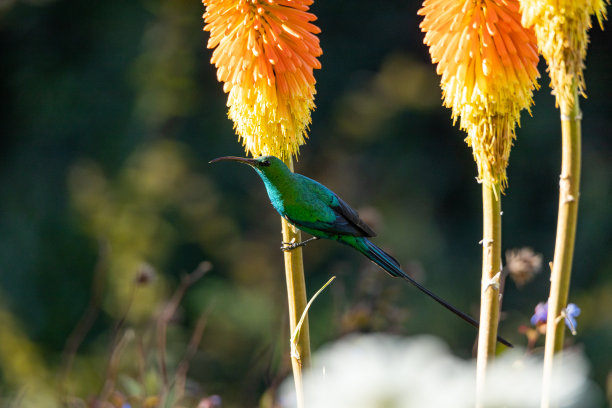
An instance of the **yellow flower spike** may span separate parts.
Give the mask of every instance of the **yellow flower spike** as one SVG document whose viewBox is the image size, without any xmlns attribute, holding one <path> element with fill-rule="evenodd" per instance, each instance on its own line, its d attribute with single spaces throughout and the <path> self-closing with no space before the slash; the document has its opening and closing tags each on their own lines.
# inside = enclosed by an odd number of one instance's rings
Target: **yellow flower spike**
<svg viewBox="0 0 612 408">
<path fill-rule="evenodd" d="M 595 15 L 601 27 L 606 15 L 606 8 L 607 0 L 521 0 L 522 22 L 524 26 L 534 28 L 537 35 L 539 49 L 547 61 L 551 82 L 552 93 L 556 96 L 556 104 L 562 108 L 562 112 L 566 113 L 574 107 L 574 95 L 572 84 L 575 79 L 578 92 L 584 96 L 585 86 L 583 71 L 588 42 L 587 30 L 591 28 L 591 16 Z"/>
<path fill-rule="evenodd" d="M 271 154 L 286 160 L 298 154 L 299 146 L 305 143 L 306 132 L 311 120 L 310 112 L 314 108 L 315 80 L 312 71 L 321 67 L 317 57 L 323 54 L 316 35 L 321 30 L 311 23 L 317 17 L 307 12 L 313 0 L 202 0 L 206 8 L 204 30 L 210 31 L 209 48 L 215 48 L 211 61 L 217 68 L 218 81 L 224 82 L 224 91 L 228 93 L 229 116 L 247 152 L 255 156 Z"/>
<path fill-rule="evenodd" d="M 513 140 L 515 136 L 515 127 L 519 122 L 521 109 L 528 109 L 533 102 L 532 94 L 537 85 L 539 74 L 537 70 L 538 57 L 535 34 L 533 30 L 522 27 L 518 0 L 425 0 L 418 14 L 425 17 L 420 26 L 425 35 L 424 43 L 429 46 L 432 62 L 437 63 L 437 71 L 441 76 L 444 105 L 452 109 L 452 120 L 460 119 L 460 128 L 467 132 L 466 142 L 471 146 L 478 167 L 479 179 L 493 186 L 496 191 L 502 191 L 506 184 L 506 169 Z"/>
</svg>

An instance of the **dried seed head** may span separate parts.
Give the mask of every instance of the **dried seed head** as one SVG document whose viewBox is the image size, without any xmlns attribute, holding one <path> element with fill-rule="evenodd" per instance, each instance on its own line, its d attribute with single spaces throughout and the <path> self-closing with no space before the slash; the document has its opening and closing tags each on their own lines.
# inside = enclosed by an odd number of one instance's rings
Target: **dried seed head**
<svg viewBox="0 0 612 408">
<path fill-rule="evenodd" d="M 542 254 L 536 253 L 530 248 L 524 247 L 525 248 L 514 249 L 506 251 L 506 267 L 512 280 L 513 280 L 518 287 L 521 287 L 533 279 L 536 274 L 542 269 Z"/>
</svg>

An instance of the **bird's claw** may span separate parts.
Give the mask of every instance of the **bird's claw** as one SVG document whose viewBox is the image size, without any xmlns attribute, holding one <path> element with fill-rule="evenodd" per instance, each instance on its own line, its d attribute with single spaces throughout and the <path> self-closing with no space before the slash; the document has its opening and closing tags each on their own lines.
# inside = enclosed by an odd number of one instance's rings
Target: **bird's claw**
<svg viewBox="0 0 612 408">
<path fill-rule="evenodd" d="M 292 243 L 286 242 L 282 242 L 282 246 L 280 247 L 281 251 L 286 252 L 290 251 L 298 247 L 302 246 L 301 244 L 303 243 L 299 242 L 295 243 L 297 242 Z"/>
<path fill-rule="evenodd" d="M 313 237 L 311 238 L 301 242 L 282 242 L 282 246 L 280 247 L 281 251 L 286 252 L 290 251 L 299 247 L 305 246 L 308 243 L 318 239 L 318 237 Z"/>
</svg>

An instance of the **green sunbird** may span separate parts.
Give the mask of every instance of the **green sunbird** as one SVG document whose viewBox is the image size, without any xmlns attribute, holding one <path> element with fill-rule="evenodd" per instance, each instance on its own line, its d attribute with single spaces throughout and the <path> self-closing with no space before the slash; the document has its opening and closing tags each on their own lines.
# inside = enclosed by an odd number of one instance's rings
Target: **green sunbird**
<svg viewBox="0 0 612 408">
<path fill-rule="evenodd" d="M 318 182 L 302 175 L 291 171 L 281 160 L 274 156 L 263 156 L 253 159 L 227 156 L 214 159 L 210 163 L 222 161 L 235 161 L 246 164 L 253 168 L 264 182 L 270 201 L 278 213 L 290 223 L 299 229 L 313 236 L 311 239 L 298 243 L 285 244 L 281 249 L 290 250 L 320 238 L 324 238 L 337 241 L 356 249 L 392 276 L 402 278 L 468 323 L 477 328 L 480 324 L 471 317 L 453 306 L 414 280 L 401 269 L 398 261 L 373 243 L 367 238 L 376 236 L 375 232 L 359 217 L 358 213 L 332 191 Z M 511 343 L 498 336 L 497 341 L 512 348 Z"/>
</svg>

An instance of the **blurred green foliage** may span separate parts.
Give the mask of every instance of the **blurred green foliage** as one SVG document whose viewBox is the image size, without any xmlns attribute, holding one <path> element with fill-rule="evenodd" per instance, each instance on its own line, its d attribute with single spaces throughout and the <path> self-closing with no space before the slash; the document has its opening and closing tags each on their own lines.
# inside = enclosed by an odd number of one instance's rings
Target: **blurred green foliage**
<svg viewBox="0 0 612 408">
<path fill-rule="evenodd" d="M 238 165 L 207 166 L 208 160 L 221 155 L 243 155 L 226 114 L 226 100 L 209 59 L 200 3 L 183 0 L 158 0 L 87 2 L 72 0 L 12 0 L 0 2 L 0 92 L 2 97 L 0 156 L 0 406 L 17 400 L 25 406 L 58 406 L 58 389 L 64 390 L 74 406 L 84 406 L 104 397 L 116 405 L 155 406 L 160 395 L 178 406 L 214 406 L 218 394 L 226 407 L 254 406 L 267 400 L 290 369 L 285 287 L 280 242 L 280 224 L 257 177 Z M 418 2 L 391 1 L 376 6 L 362 0 L 351 2 L 315 2 L 312 10 L 320 19 L 323 69 L 317 72 L 316 109 L 308 143 L 303 149 L 296 170 L 323 182 L 353 205 L 380 235 L 375 241 L 391 251 L 415 277 L 459 307 L 477 315 L 480 272 L 480 191 L 470 150 L 440 102 L 440 88 L 418 28 Z M 612 210 L 612 98 L 612 54 L 610 32 L 593 29 L 586 70 L 589 98 L 583 101 L 584 167 L 577 243 L 570 300 L 582 307 L 577 336 L 569 341 L 583 347 L 591 360 L 593 378 L 603 387 L 612 367 Z M 317 242 L 305 250 L 308 291 L 312 295 L 332 274 L 339 277 L 316 301 L 310 312 L 313 348 L 352 331 L 385 331 L 403 334 L 432 333 L 445 339 L 458 355 L 469 356 L 476 332 L 398 280 L 393 280 L 350 250 L 330 242 Z M 525 113 L 509 163 L 509 188 L 503 200 L 504 249 L 529 246 L 542 253 L 545 265 L 553 255 L 560 159 L 559 122 L 542 63 L 543 76 L 532 118 Z M 506 283 L 501 334 L 518 345 L 528 344 L 518 327 L 527 325 L 534 306 L 548 294 L 548 269 L 522 288 Z M 214 268 L 187 290 L 161 336 L 158 327 L 184 276 L 206 259 Z M 168 379 L 181 377 L 185 355 L 189 356 L 185 384 Z M 166 382 L 158 345 L 165 340 Z M 202 315 L 206 317 L 201 338 L 196 335 Z M 191 355 L 190 341 L 198 341 Z"/>
</svg>

